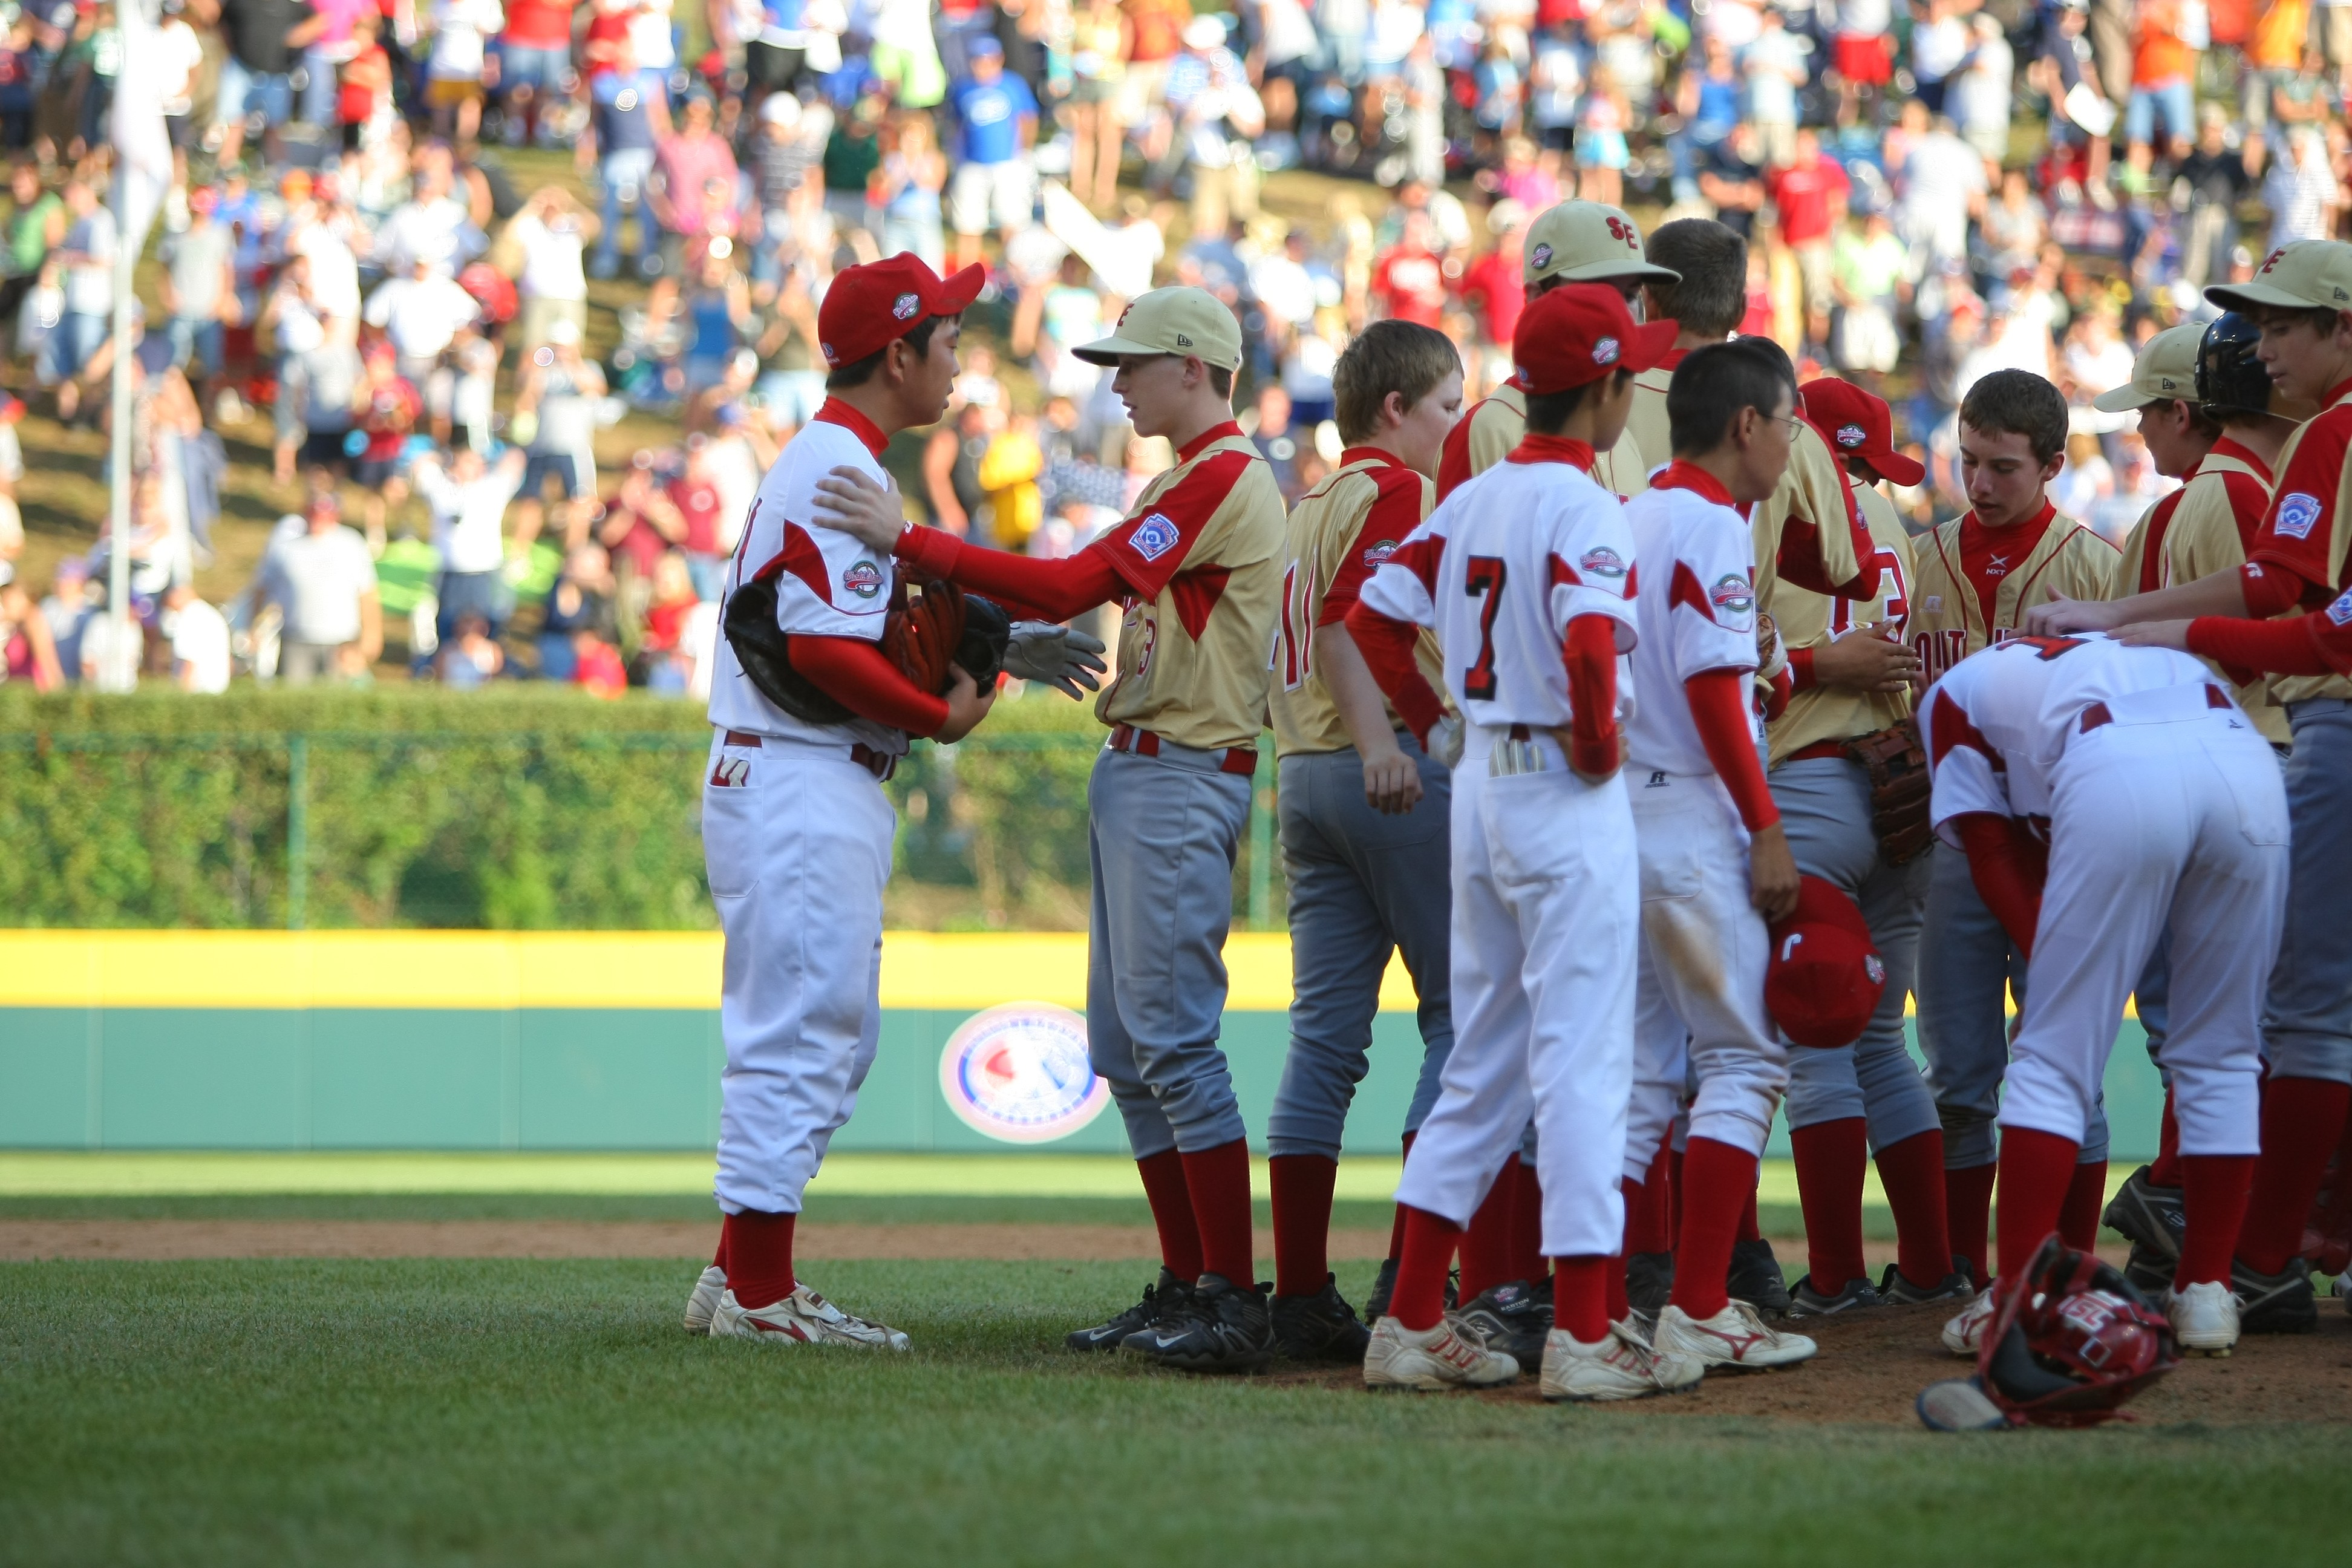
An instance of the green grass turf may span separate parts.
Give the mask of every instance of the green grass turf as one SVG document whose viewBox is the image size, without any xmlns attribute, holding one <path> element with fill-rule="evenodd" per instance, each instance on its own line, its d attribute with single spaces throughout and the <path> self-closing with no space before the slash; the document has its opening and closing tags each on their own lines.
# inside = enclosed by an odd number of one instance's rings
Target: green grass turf
<svg viewBox="0 0 2352 1568">
<path fill-rule="evenodd" d="M 959 1563 L 1328 1562 L 1354 1565 L 1486 1561 L 1985 1563 L 2111 1553 L 2143 1562 L 2260 1561 L 2335 1542 L 2352 1437 L 2339 1428 L 2109 1430 L 1957 1438 L 1885 1428 L 1807 1428 L 1735 1419 L 1652 1422 L 1601 1413 L 1181 1377 L 1059 1352 L 1059 1332 L 1135 1289 L 1133 1267 L 959 1263 L 826 1265 L 822 1287 L 912 1331 L 919 1349 L 905 1359 L 690 1341 L 677 1329 L 686 1268 L 616 1261 L 0 1265 L 0 1559 L 13 1564 L 268 1562 Z"/>
</svg>

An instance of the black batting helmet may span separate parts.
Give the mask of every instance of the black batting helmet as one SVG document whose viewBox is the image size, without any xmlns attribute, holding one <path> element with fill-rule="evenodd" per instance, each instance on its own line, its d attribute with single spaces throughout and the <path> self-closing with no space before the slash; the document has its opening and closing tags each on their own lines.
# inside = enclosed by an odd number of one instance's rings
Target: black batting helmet
<svg viewBox="0 0 2352 1568">
<path fill-rule="evenodd" d="M 2208 326 L 2200 343 L 2194 387 L 2198 403 L 2210 414 L 2218 416 L 2234 413 L 2261 415 L 2269 412 L 2273 385 L 2255 353 L 2262 331 L 2250 318 L 2233 311 L 2222 314 Z"/>
</svg>

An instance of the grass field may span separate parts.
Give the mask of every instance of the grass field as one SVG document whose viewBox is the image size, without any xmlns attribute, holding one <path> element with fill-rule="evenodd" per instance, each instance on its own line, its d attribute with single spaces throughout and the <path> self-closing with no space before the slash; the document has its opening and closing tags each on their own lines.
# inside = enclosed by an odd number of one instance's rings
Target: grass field
<svg viewBox="0 0 2352 1568">
<path fill-rule="evenodd" d="M 1720 1412 L 1767 1407 L 1710 1390 L 1668 1412 L 1549 1408 L 1527 1397 L 1372 1398 L 1339 1374 L 1205 1382 L 1061 1352 L 1060 1333 L 1135 1291 L 1147 1263 L 826 1261 L 814 1283 L 912 1333 L 916 1352 L 899 1359 L 689 1340 L 677 1325 L 694 1260 L 385 1260 L 0 1263 L 0 1563 L 720 1562 L 1034 1563 L 1220 1560 L 1414 1564 L 1556 1554 L 1573 1562 L 1887 1563 L 1979 1564 L 2031 1556 L 2175 1563 L 2297 1556 L 2339 1542 L 2352 1427 L 2333 1424 L 2352 1347 L 2334 1303 L 2312 1351 L 2326 1357 L 2294 1425 L 2197 1423 L 1938 1439 L 1880 1408 L 1823 1422 Z M 454 1168 L 432 1158 L 380 1161 L 373 1187 L 294 1158 L 275 1192 L 236 1180 L 233 1158 L 163 1158 L 81 1155 L 79 1191 L 52 1157 L 0 1156 L 0 1215 L 707 1218 L 709 1202 L 646 1162 L 580 1162 L 569 1186 L 542 1163 L 538 1185 L 432 1191 L 397 1182 Z M 810 1218 L 836 1224 L 1137 1223 L 1141 1204 L 1093 1185 L 1088 1162 L 1010 1192 L 978 1162 L 899 1162 L 828 1172 L 841 1190 L 812 1198 Z M 1361 1194 L 1341 1202 L 1340 1226 L 1381 1223 L 1385 1205 Z M 1372 1265 L 1342 1265 L 1341 1288 L 1360 1300 Z M 1799 1371 L 1748 1388 L 1814 1389 Z M 2252 1352 L 2214 1367 L 2259 1373 Z"/>
</svg>

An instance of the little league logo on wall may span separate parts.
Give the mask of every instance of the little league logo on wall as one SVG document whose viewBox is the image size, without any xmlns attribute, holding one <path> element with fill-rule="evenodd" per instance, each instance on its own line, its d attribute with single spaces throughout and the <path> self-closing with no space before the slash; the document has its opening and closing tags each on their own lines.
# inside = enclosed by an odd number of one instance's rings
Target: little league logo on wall
<svg viewBox="0 0 2352 1568">
<path fill-rule="evenodd" d="M 976 1014 L 955 1031 L 943 1050 L 940 1068 L 941 1091 L 958 1118 L 976 1131 L 1003 1142 L 1026 1144 L 1054 1142 L 1074 1134 L 1092 1122 L 1108 1102 L 1108 1084 L 1091 1071 L 1085 1020 L 1067 1009 L 1043 1003 L 1010 1003 Z"/>
</svg>

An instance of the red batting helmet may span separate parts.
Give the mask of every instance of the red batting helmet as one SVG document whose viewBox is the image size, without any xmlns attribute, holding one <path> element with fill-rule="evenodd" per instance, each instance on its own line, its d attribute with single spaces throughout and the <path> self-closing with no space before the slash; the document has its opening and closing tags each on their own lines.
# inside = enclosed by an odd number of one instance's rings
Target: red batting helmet
<svg viewBox="0 0 2352 1568">
<path fill-rule="evenodd" d="M 1808 875 L 1801 879 L 1797 906 L 1788 920 L 1773 926 L 1765 989 L 1767 1009 L 1785 1035 L 1798 1046 L 1835 1049 L 1853 1044 L 1867 1025 L 1882 998 L 1886 971 L 1862 915 L 1853 901 L 1826 880 Z"/>
</svg>

